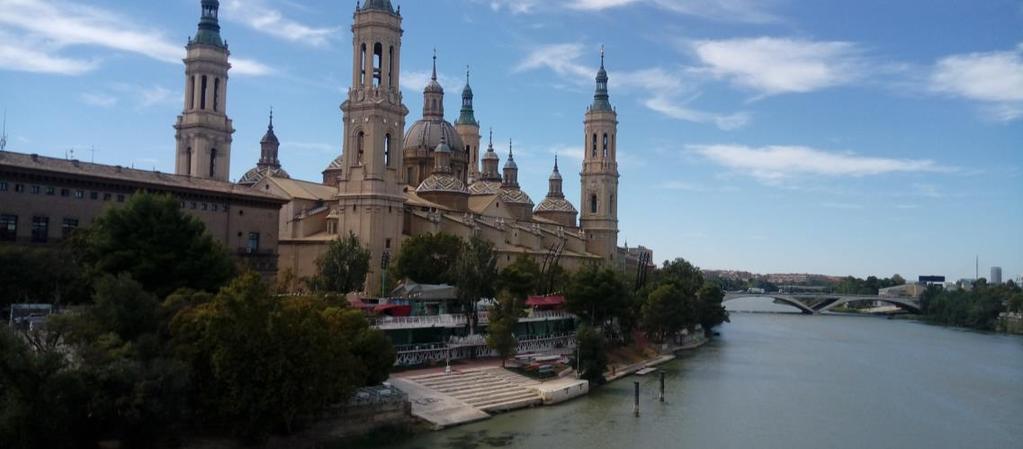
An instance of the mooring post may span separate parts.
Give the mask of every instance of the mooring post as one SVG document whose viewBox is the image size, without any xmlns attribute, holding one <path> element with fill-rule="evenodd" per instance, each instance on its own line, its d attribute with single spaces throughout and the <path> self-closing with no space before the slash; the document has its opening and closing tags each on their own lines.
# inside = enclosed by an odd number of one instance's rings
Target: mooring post
<svg viewBox="0 0 1023 449">
<path fill-rule="evenodd" d="M 639 407 L 640 403 L 640 384 L 637 380 L 634 383 L 634 417 L 640 417 L 640 411 Z"/>
<path fill-rule="evenodd" d="M 662 369 L 659 374 L 660 374 L 660 394 L 659 396 L 660 402 L 664 402 L 665 398 L 665 373 Z"/>
</svg>

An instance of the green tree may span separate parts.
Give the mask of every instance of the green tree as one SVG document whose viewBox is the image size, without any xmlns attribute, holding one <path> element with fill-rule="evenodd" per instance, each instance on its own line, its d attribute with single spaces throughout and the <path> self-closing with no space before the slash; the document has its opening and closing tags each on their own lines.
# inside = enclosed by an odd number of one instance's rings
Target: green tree
<svg viewBox="0 0 1023 449">
<path fill-rule="evenodd" d="M 680 331 L 687 326 L 689 320 L 694 318 L 693 304 L 687 301 L 681 290 L 672 283 L 664 283 L 651 292 L 642 308 L 642 326 L 650 338 L 658 342 L 663 342 L 668 337 Z"/>
<path fill-rule="evenodd" d="M 591 326 L 583 325 L 577 330 L 576 339 L 578 347 L 578 358 L 577 363 L 579 367 L 580 377 L 587 380 L 594 385 L 598 385 L 605 382 L 604 374 L 607 368 L 608 358 L 607 353 L 606 342 L 601 332 Z"/>
<path fill-rule="evenodd" d="M 370 252 L 362 247 L 354 233 L 350 233 L 346 238 L 338 238 L 330 243 L 325 253 L 317 261 L 317 274 L 309 282 L 311 290 L 322 292 L 333 292 L 343 294 L 355 291 L 362 291 L 369 268 Z"/>
<path fill-rule="evenodd" d="M 93 275 L 128 273 L 148 291 L 162 298 L 183 287 L 214 292 L 231 279 L 235 270 L 234 262 L 225 248 L 208 234 L 203 223 L 197 218 L 180 211 L 178 200 L 168 195 L 160 195 L 138 192 L 122 207 L 110 208 L 89 227 L 75 233 L 74 246 Z"/>
<path fill-rule="evenodd" d="M 88 284 L 79 266 L 70 253 L 63 248 L 40 248 L 12 245 L 2 245 L 0 249 L 0 287 L 0 309 L 15 303 L 50 303 L 64 305 L 87 302 L 89 298 Z"/>
<path fill-rule="evenodd" d="M 172 325 L 177 351 L 193 367 L 191 377 L 197 381 L 192 397 L 201 419 L 223 423 L 256 442 L 262 440 L 270 430 L 279 428 L 290 434 L 300 417 L 312 416 L 345 399 L 358 387 L 385 377 L 380 369 L 394 365 L 393 350 L 377 331 L 370 328 L 358 311 L 345 309 L 341 301 L 325 297 L 307 297 L 275 298 L 257 275 L 249 273 L 241 276 L 206 303 L 188 305 L 179 312 Z"/>
<path fill-rule="evenodd" d="M 540 266 L 531 258 L 521 255 L 520 254 L 512 263 L 501 270 L 498 283 L 498 289 L 506 291 L 514 298 L 519 301 L 524 301 L 529 295 L 538 293 L 539 284 L 541 279 Z"/>
<path fill-rule="evenodd" d="M 728 313 L 724 307 L 723 302 L 725 293 L 720 287 L 713 283 L 707 282 L 701 289 L 698 294 L 698 300 L 696 313 L 699 322 L 707 335 L 712 335 L 712 328 L 729 321 Z"/>
<path fill-rule="evenodd" d="M 518 307 L 519 301 L 512 295 L 503 291 L 498 296 L 498 303 L 489 315 L 489 323 L 487 329 L 486 342 L 488 347 L 495 350 L 502 359 L 502 368 L 508 358 L 514 356 L 517 348 L 517 341 L 514 334 L 514 330 L 517 324 L 521 307 Z"/>
<path fill-rule="evenodd" d="M 471 332 L 475 331 L 478 326 L 478 315 L 476 306 L 481 298 L 491 298 L 495 296 L 495 285 L 497 278 L 497 257 L 493 248 L 493 244 L 477 237 L 473 237 L 467 244 L 463 245 L 453 271 L 458 289 L 458 300 L 466 317 Z"/>
<path fill-rule="evenodd" d="M 566 291 L 567 308 L 585 322 L 597 327 L 604 328 L 617 318 L 629 311 L 629 292 L 623 281 L 615 271 L 595 266 L 588 266 L 577 272 L 573 277 Z"/>
<path fill-rule="evenodd" d="M 455 284 L 456 279 L 452 268 L 455 267 L 464 243 L 458 237 L 443 233 L 421 234 L 414 236 L 403 242 L 397 259 L 394 263 L 393 271 L 396 279 L 410 279 L 415 282 L 427 284 Z"/>
</svg>

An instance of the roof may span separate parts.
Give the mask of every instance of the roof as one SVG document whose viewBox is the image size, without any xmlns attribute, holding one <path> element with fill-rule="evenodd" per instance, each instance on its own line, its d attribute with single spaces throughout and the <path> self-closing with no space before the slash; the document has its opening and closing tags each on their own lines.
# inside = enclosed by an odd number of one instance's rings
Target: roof
<svg viewBox="0 0 1023 449">
<path fill-rule="evenodd" d="M 388 12 L 393 13 L 394 11 L 390 1 L 388 0 L 366 0 L 365 5 L 362 6 L 361 10 L 379 10 Z"/>
<path fill-rule="evenodd" d="M 551 306 L 557 306 L 564 305 L 566 301 L 564 296 L 560 295 L 553 295 L 549 296 L 529 296 L 525 304 L 530 307 Z"/>
<path fill-rule="evenodd" d="M 158 188 L 206 193 L 214 193 L 259 201 L 268 201 L 282 204 L 287 202 L 277 196 L 253 190 L 248 187 L 224 181 L 179 175 L 101 164 L 12 152 L 0 152 L 0 167 L 6 167 L 84 177 L 123 184 L 135 188 Z"/>
<path fill-rule="evenodd" d="M 237 184 L 247 185 L 251 186 L 257 183 L 267 176 L 279 178 L 290 178 L 290 176 L 283 168 L 265 167 L 262 168 L 257 166 L 248 171 L 238 180 Z"/>
<path fill-rule="evenodd" d="M 577 211 L 571 203 L 563 197 L 556 197 L 548 196 L 542 200 L 540 204 L 536 207 L 535 212 L 560 212 L 577 213 Z"/>
<path fill-rule="evenodd" d="M 433 174 L 422 182 L 416 189 L 416 193 L 435 192 L 451 192 L 455 193 L 468 194 L 468 191 L 462 181 L 452 175 L 442 174 Z"/>
<path fill-rule="evenodd" d="M 284 191 L 287 196 L 291 199 L 299 199 L 319 201 L 325 201 L 334 199 L 338 192 L 336 187 L 326 185 L 312 182 L 280 177 L 271 177 L 267 178 Z"/>
</svg>

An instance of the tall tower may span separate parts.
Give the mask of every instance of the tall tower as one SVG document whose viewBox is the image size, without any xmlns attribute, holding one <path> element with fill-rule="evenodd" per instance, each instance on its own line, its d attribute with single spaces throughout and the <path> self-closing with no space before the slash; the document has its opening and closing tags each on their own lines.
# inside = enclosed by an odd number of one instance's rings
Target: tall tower
<svg viewBox="0 0 1023 449">
<path fill-rule="evenodd" d="M 379 293 L 385 274 L 382 262 L 398 251 L 402 232 L 405 199 L 400 171 L 404 121 L 408 111 L 403 103 L 399 85 L 402 18 L 393 8 L 389 0 L 367 0 L 363 6 L 355 8 L 353 27 L 353 78 L 347 100 L 342 104 L 344 135 L 339 181 L 337 230 L 342 237 L 354 233 L 364 247 L 370 251 L 371 259 L 365 287 L 368 293 Z"/>
<path fill-rule="evenodd" d="M 612 262 L 617 249 L 618 228 L 617 211 L 617 195 L 619 176 L 616 158 L 616 149 L 617 113 L 609 102 L 608 87 L 608 78 L 604 65 L 604 50 L 601 49 L 601 65 L 596 78 L 596 90 L 593 103 L 586 112 L 584 122 L 585 134 L 584 159 L 581 177 L 580 227 L 584 230 L 587 243 L 587 251 L 602 257 L 608 262 Z"/>
<path fill-rule="evenodd" d="M 228 72 L 231 67 L 228 61 L 230 53 L 227 45 L 221 38 L 218 20 L 219 0 L 201 0 L 202 11 L 197 34 L 187 43 L 187 55 L 184 61 L 186 72 L 184 108 L 174 127 L 176 131 L 176 174 L 227 181 L 229 177 L 232 135 L 234 131 L 232 123 L 226 113 Z"/>
<path fill-rule="evenodd" d="M 469 70 L 467 66 L 466 75 L 466 84 L 462 93 L 462 106 L 459 117 L 454 123 L 456 130 L 465 146 L 469 166 L 468 171 L 468 177 L 471 182 L 480 178 L 479 148 L 481 137 L 479 124 L 474 116 L 473 101 L 473 93 L 469 83 Z"/>
</svg>

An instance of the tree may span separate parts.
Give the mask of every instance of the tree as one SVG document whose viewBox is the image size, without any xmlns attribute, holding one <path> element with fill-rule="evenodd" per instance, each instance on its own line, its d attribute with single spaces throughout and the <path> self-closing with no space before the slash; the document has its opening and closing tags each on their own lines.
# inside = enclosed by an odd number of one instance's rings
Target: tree
<svg viewBox="0 0 1023 449">
<path fill-rule="evenodd" d="M 514 333 L 521 309 L 518 305 L 519 301 L 509 293 L 503 291 L 498 296 L 498 302 L 495 308 L 490 313 L 486 339 L 487 346 L 496 351 L 501 358 L 503 367 L 507 358 L 514 356 L 517 348 L 517 343 Z"/>
<path fill-rule="evenodd" d="M 392 270 L 395 278 L 410 279 L 415 282 L 427 284 L 455 284 L 455 277 L 452 269 L 456 264 L 464 243 L 457 237 L 449 234 L 437 233 L 435 234 L 420 234 L 412 237 L 402 243 L 400 252 Z"/>
<path fill-rule="evenodd" d="M 663 283 L 650 293 L 642 309 L 642 325 L 647 334 L 655 341 L 662 342 L 668 337 L 680 331 L 695 320 L 695 308 L 693 302 L 688 300 L 678 286 L 671 283 Z"/>
<path fill-rule="evenodd" d="M 595 326 L 603 328 L 616 318 L 628 311 L 629 293 L 624 283 L 616 272 L 596 266 L 589 266 L 577 272 L 573 277 L 566 291 L 566 301 L 568 310 L 578 316 L 585 322 Z"/>
<path fill-rule="evenodd" d="M 608 358 L 606 350 L 606 343 L 601 332 L 591 326 L 583 325 L 577 331 L 576 338 L 576 342 L 578 346 L 578 357 L 577 364 L 579 368 L 581 378 L 588 380 L 591 384 L 598 385 L 605 382 L 604 374 L 607 368 Z"/>
<path fill-rule="evenodd" d="M 519 301 L 524 301 L 529 295 L 538 293 L 538 289 L 541 279 L 540 266 L 532 259 L 523 255 L 519 255 L 512 263 L 501 270 L 498 283 L 498 288 L 507 292 L 515 299 Z"/>
<path fill-rule="evenodd" d="M 723 305 L 724 296 L 724 292 L 715 284 L 707 282 L 701 289 L 698 294 L 698 298 L 696 314 L 699 322 L 707 335 L 711 335 L 712 328 L 729 321 L 728 313 Z"/>
<path fill-rule="evenodd" d="M 891 281 L 892 286 L 902 285 L 906 284 L 906 280 L 900 275 L 896 274 L 892 276 Z"/>
<path fill-rule="evenodd" d="M 147 290 L 161 299 L 179 288 L 187 287 L 200 290 L 215 291 L 225 284 L 235 273 L 234 262 L 225 248 L 208 234 L 203 223 L 197 218 L 182 212 L 178 201 L 169 195 L 160 195 L 138 192 L 122 207 L 110 208 L 89 227 L 80 229 L 73 237 L 75 247 L 92 275 L 128 273 Z"/>
<path fill-rule="evenodd" d="M 317 274 L 310 282 L 310 288 L 315 291 L 324 292 L 333 292 L 343 294 L 362 290 L 369 268 L 370 254 L 368 250 L 363 248 L 354 233 L 350 233 L 345 239 L 339 238 L 332 241 L 323 256 L 317 260 Z"/>
<path fill-rule="evenodd" d="M 192 402 L 201 419 L 225 424 L 254 441 L 262 441 L 270 430 L 279 428 L 290 434 L 299 418 L 314 415 L 347 398 L 357 387 L 386 378 L 386 371 L 394 362 L 393 349 L 377 330 L 371 329 L 359 312 L 344 308 L 343 302 L 327 297 L 294 297 L 279 299 L 270 294 L 268 286 L 255 274 L 248 273 L 241 276 L 206 303 L 191 304 L 182 309 L 175 318 L 171 328 L 178 354 L 192 366 L 192 377 L 197 383 L 192 394 Z"/>
<path fill-rule="evenodd" d="M 0 309 L 15 303 L 51 303 L 61 305 L 76 304 L 87 302 L 89 295 L 88 285 L 80 267 L 69 252 L 62 248 L 40 248 L 10 245 L 0 246 L 0 287 Z"/>
<path fill-rule="evenodd" d="M 478 327 L 478 315 L 476 306 L 482 297 L 495 297 L 495 283 L 497 279 L 497 258 L 493 248 L 493 244 L 474 236 L 467 244 L 463 245 L 453 271 L 455 275 L 458 292 L 458 300 L 466 316 L 471 334 Z"/>
</svg>

